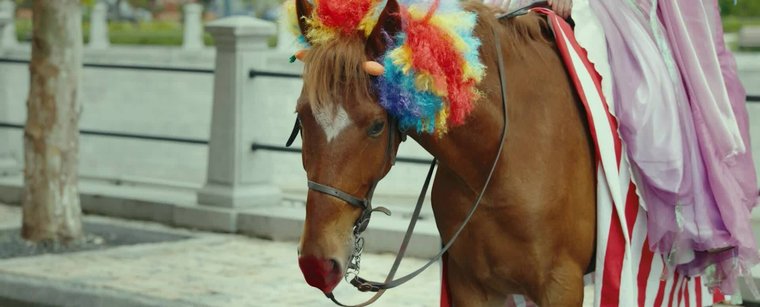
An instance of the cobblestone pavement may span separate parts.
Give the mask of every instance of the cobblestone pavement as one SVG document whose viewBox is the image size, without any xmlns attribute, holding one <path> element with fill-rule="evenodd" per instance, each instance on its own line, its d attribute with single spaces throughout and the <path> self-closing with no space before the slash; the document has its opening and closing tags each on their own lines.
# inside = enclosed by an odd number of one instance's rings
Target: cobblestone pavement
<svg viewBox="0 0 760 307">
<path fill-rule="evenodd" d="M 149 299 L 166 300 L 194 306 L 333 306 L 318 290 L 308 286 L 303 279 L 296 262 L 296 242 L 276 242 L 235 235 L 178 230 L 150 223 L 127 221 L 90 216 L 87 220 L 136 226 L 150 230 L 164 230 L 194 235 L 193 239 L 172 242 L 118 247 L 107 250 L 0 260 L 0 275 L 7 274 L 44 279 L 84 287 L 112 290 Z M 437 306 L 439 294 L 439 266 L 433 266 L 410 282 L 396 289 L 389 290 L 375 306 Z M 368 254 L 363 257 L 363 277 L 381 281 L 393 260 L 393 255 Z M 18 226 L 20 219 L 19 208 L 0 205 L 0 227 Z M 370 294 L 358 293 L 344 282 L 336 290 L 336 296 L 347 303 L 359 303 Z M 423 259 L 411 259 L 404 260 L 400 273 L 408 272 L 425 263 Z"/>
</svg>

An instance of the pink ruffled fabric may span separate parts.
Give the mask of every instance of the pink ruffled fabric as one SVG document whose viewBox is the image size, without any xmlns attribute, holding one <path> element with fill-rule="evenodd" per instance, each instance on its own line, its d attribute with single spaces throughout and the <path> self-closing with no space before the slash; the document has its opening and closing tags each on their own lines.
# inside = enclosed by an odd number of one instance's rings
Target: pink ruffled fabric
<svg viewBox="0 0 760 307">
<path fill-rule="evenodd" d="M 626 0 L 606 1 L 590 0 L 590 6 L 605 31 L 613 88 L 613 98 L 622 136 L 638 179 L 640 192 L 648 211 L 648 229 L 651 248 L 669 256 L 670 265 L 682 274 L 693 275 L 702 274 L 710 265 L 716 265 L 712 281 L 726 293 L 734 293 L 737 274 L 747 273 L 758 260 L 757 249 L 750 225 L 750 211 L 758 199 L 754 164 L 749 149 L 747 112 L 744 103 L 745 95 L 737 76 L 735 64 L 723 41 L 716 1 L 656 0 Z"/>
<path fill-rule="evenodd" d="M 647 209 L 650 248 L 668 256 L 670 266 L 681 274 L 693 276 L 708 273 L 708 281 L 725 293 L 735 293 L 737 275 L 749 274 L 749 269 L 760 261 L 750 221 L 750 213 L 759 198 L 754 164 L 750 150 L 748 115 L 745 104 L 745 92 L 739 80 L 734 59 L 725 45 L 717 0 L 587 0 L 577 0 L 580 4 L 573 8 L 574 17 L 590 16 L 584 10 L 591 10 L 594 18 L 575 18 L 576 31 L 598 32 L 601 28 L 605 33 L 578 33 L 579 41 L 596 60 L 608 58 L 609 63 L 596 63 L 605 70 L 601 76 L 611 82 L 611 90 L 605 88 L 620 124 L 620 132 L 629 154 L 642 199 Z M 510 10 L 529 4 L 533 0 L 512 0 Z M 603 36 L 607 44 L 600 47 L 599 38 Z"/>
<path fill-rule="evenodd" d="M 681 264 L 678 269 L 690 275 L 699 272 L 712 263 L 716 264 L 716 284 L 727 293 L 732 293 L 737 274 L 749 273 L 749 269 L 759 262 L 756 241 L 751 229 L 750 214 L 757 201 L 758 193 L 754 162 L 750 150 L 748 115 L 745 104 L 746 93 L 739 80 L 734 58 L 725 46 L 717 1 L 700 1 L 672 0 L 658 2 L 658 16 L 663 25 L 687 92 L 708 182 L 704 188 L 712 192 L 715 207 L 706 212 L 697 211 L 684 211 L 684 218 L 687 238 L 701 238 L 694 241 L 694 250 L 705 250 L 721 244 L 720 240 L 702 239 L 694 229 L 700 226 L 692 224 L 703 214 L 716 214 L 723 226 L 714 228 L 716 232 L 728 232 L 730 245 L 735 248 L 722 253 L 697 253 L 693 261 Z"/>
</svg>

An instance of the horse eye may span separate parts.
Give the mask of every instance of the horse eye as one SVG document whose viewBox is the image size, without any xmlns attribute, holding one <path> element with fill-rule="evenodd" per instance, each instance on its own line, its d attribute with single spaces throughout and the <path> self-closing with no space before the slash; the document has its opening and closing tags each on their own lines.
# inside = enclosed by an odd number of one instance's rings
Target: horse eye
<svg viewBox="0 0 760 307">
<path fill-rule="evenodd" d="M 368 135 L 372 137 L 376 137 L 380 135 L 383 131 L 385 123 L 385 122 L 381 120 L 378 120 L 374 122 L 373 123 L 368 130 Z"/>
</svg>

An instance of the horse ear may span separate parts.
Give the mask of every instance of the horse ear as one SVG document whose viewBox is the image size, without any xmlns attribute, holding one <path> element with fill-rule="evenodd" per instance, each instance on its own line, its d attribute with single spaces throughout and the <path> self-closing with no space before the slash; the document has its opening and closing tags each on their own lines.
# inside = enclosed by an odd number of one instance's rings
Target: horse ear
<svg viewBox="0 0 760 307">
<path fill-rule="evenodd" d="M 377 23 L 368 37 L 365 48 L 365 52 L 370 60 L 374 60 L 383 55 L 388 47 L 387 37 L 393 38 L 398 33 L 401 31 L 401 23 L 400 8 L 398 2 L 395 0 L 388 0 L 385 7 L 381 13 Z"/>
<path fill-rule="evenodd" d="M 309 30 L 309 26 L 306 20 L 307 18 L 311 18 L 313 9 L 313 5 L 307 0 L 295 0 L 296 14 L 298 19 L 298 23 L 302 36 L 306 37 Z"/>
</svg>

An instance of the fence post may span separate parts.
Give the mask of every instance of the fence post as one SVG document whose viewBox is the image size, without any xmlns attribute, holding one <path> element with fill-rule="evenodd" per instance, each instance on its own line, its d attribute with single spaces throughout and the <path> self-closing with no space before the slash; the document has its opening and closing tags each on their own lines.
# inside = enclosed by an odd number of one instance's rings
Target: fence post
<svg viewBox="0 0 760 307">
<path fill-rule="evenodd" d="M 103 2 L 98 2 L 94 5 L 91 17 L 89 42 L 88 47 L 94 49 L 105 49 L 110 46 L 110 42 L 108 34 L 107 13 L 107 4 Z"/>
<path fill-rule="evenodd" d="M 4 48 L 11 47 L 18 45 L 16 34 L 15 23 L 15 3 L 10 0 L 0 0 L 0 48 Z"/>
<path fill-rule="evenodd" d="M 268 153 L 250 152 L 250 143 L 259 136 L 270 132 L 262 130 L 259 121 L 243 114 L 256 110 L 256 105 L 259 98 L 250 89 L 249 70 L 261 61 L 260 52 L 267 49 L 267 39 L 276 33 L 274 24 L 246 16 L 235 16 L 217 20 L 206 25 L 206 30 L 213 36 L 216 46 L 213 104 L 206 185 L 197 194 L 199 204 L 232 208 L 244 206 L 278 204 L 282 197 L 281 191 L 273 185 L 271 164 L 267 159 Z"/>
<path fill-rule="evenodd" d="M 202 14 L 202 6 L 196 3 L 186 4 L 183 8 L 184 12 L 183 41 L 183 49 L 188 50 L 197 50 L 203 47 Z"/>
</svg>

